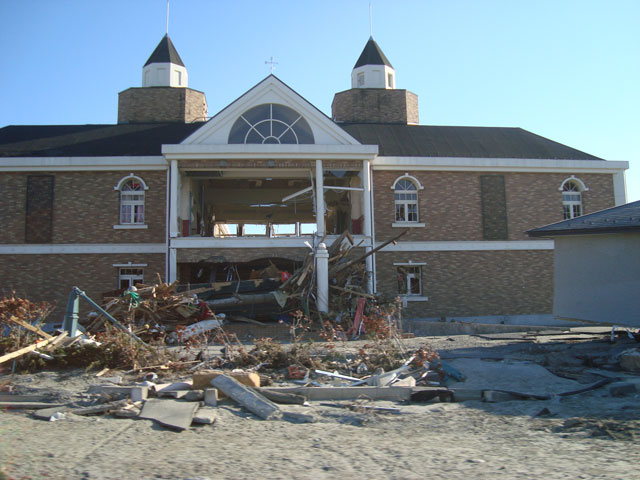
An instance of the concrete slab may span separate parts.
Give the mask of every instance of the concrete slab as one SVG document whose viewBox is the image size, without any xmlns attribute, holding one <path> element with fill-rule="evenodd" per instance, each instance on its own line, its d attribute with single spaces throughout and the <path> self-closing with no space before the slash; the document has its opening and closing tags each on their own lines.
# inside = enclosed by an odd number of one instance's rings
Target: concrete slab
<svg viewBox="0 0 640 480">
<path fill-rule="evenodd" d="M 198 404 L 191 402 L 182 402 L 174 400 L 154 399 L 149 399 L 145 403 L 139 416 L 140 418 L 153 420 L 162 425 L 180 431 L 187 429 L 191 424 L 195 413 L 198 408 Z"/>
<path fill-rule="evenodd" d="M 530 362 L 505 360 L 501 361 L 488 361 L 477 359 L 456 359 L 448 361 L 466 376 L 466 382 L 449 382 L 446 386 L 455 391 L 462 389 L 497 390 L 544 395 L 550 395 L 578 389 L 585 386 L 575 381 L 558 377 L 554 375 L 542 366 Z"/>
</svg>

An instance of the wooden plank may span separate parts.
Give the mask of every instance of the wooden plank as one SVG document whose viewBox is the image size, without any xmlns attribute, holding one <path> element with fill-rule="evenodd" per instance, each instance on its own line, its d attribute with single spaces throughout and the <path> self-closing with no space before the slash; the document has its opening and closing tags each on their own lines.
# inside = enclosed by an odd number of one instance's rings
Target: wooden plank
<svg viewBox="0 0 640 480">
<path fill-rule="evenodd" d="M 8 402 L 4 401 L 0 401 L 0 409 L 32 409 L 36 410 L 51 407 L 58 407 L 63 406 L 60 404 L 55 404 L 44 402 L 22 402 L 10 401 Z"/>
<path fill-rule="evenodd" d="M 410 399 L 413 389 L 410 387 L 372 387 L 363 386 L 359 387 L 302 387 L 280 388 L 273 388 L 267 390 L 282 393 L 291 393 L 301 395 L 308 399 L 313 401 L 334 400 L 348 400 L 365 399 L 378 400 L 401 401 L 406 401 Z"/>
<path fill-rule="evenodd" d="M 45 402 L 51 399 L 51 396 L 47 395 L 28 395 L 8 394 L 4 394 L 0 393 L 0 402 Z"/>
<path fill-rule="evenodd" d="M 261 418 L 266 420 L 270 418 L 274 417 L 280 413 L 279 407 L 269 400 L 254 390 L 247 387 L 228 375 L 219 375 L 210 382 L 214 386 L 251 412 Z"/>
<path fill-rule="evenodd" d="M 123 407 L 129 403 L 129 399 L 125 399 L 93 406 L 76 408 L 69 410 L 69 412 L 78 415 L 89 415 L 103 413 L 117 410 Z"/>
<path fill-rule="evenodd" d="M 9 318 L 10 321 L 19 325 L 37 334 L 46 339 L 52 338 L 52 336 L 38 328 L 12 315 Z"/>
<path fill-rule="evenodd" d="M 4 363 L 10 360 L 18 358 L 30 352 L 45 346 L 57 338 L 56 336 L 55 338 L 45 339 L 23 348 L 8 354 L 3 355 L 0 359 L 0 364 Z"/>
</svg>

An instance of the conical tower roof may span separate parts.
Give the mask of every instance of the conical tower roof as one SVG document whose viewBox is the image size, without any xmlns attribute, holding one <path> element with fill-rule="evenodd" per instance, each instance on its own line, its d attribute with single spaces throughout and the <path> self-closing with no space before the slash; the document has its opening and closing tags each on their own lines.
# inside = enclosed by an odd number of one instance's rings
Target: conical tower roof
<svg viewBox="0 0 640 480">
<path fill-rule="evenodd" d="M 384 65 L 393 68 L 391 64 L 374 39 L 370 37 L 354 67 L 354 69 L 365 65 Z"/>
<path fill-rule="evenodd" d="M 185 67 L 176 49 L 168 35 L 165 35 L 155 49 L 147 61 L 144 66 L 154 63 L 171 63 Z"/>
</svg>

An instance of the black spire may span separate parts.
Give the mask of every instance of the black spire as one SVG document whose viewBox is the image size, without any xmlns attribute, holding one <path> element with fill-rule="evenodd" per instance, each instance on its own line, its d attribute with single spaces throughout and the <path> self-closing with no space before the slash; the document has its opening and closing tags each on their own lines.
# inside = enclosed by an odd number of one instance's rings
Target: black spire
<svg viewBox="0 0 640 480">
<path fill-rule="evenodd" d="M 167 33 L 162 39 L 147 61 L 144 66 L 154 63 L 171 63 L 185 67 L 180 57 Z"/>
<path fill-rule="evenodd" d="M 385 65 L 393 68 L 389 61 L 382 51 L 378 45 L 373 39 L 373 37 L 370 37 L 354 67 L 354 69 L 365 65 Z"/>
</svg>

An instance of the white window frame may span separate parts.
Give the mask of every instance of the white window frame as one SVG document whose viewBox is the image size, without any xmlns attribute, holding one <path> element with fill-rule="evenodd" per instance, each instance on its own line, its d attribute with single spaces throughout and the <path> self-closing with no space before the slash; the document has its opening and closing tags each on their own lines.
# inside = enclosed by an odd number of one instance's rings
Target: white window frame
<svg viewBox="0 0 640 480">
<path fill-rule="evenodd" d="M 144 270 L 141 266 L 135 265 L 126 265 L 118 267 L 118 289 L 127 288 L 134 285 L 138 283 L 144 283 Z M 122 284 L 123 280 L 128 282 L 128 287 L 123 287 Z"/>
<path fill-rule="evenodd" d="M 423 295 L 423 284 L 422 279 L 424 271 L 423 267 L 427 265 L 425 262 L 416 262 L 408 261 L 410 262 L 393 263 L 397 275 L 401 275 L 400 268 L 411 268 L 416 270 L 406 273 L 405 283 L 407 286 L 407 290 L 410 290 L 411 279 L 417 278 L 419 287 L 419 293 L 411 293 L 408 291 L 404 293 L 398 292 L 398 294 L 402 301 L 403 306 L 406 307 L 409 302 L 425 302 L 429 301 L 429 297 Z"/>
<path fill-rule="evenodd" d="M 119 223 L 113 226 L 114 229 L 145 229 L 149 227 L 145 222 L 145 210 L 146 192 L 149 188 L 142 178 L 131 173 L 130 175 L 122 178 L 114 188 L 114 190 L 119 191 L 120 198 L 119 207 Z M 126 189 L 131 182 L 135 182 L 140 186 L 140 190 Z M 131 199 L 125 197 L 134 195 L 139 198 Z M 131 207 L 128 213 L 125 214 L 125 207 Z M 141 207 L 142 211 L 141 216 L 137 210 Z"/>
<path fill-rule="evenodd" d="M 402 176 L 397 178 L 391 187 L 394 193 L 394 221 L 391 227 L 424 227 L 426 223 L 420 222 L 419 201 L 419 191 L 425 189 L 417 178 L 406 173 Z M 407 184 L 407 182 L 415 188 L 415 190 L 409 189 L 397 190 L 398 183 Z M 403 198 L 398 200 L 397 195 L 405 195 L 415 192 L 415 199 Z M 400 219 L 398 217 L 398 208 L 401 207 L 403 212 Z M 415 206 L 415 212 L 409 212 L 411 206 Z M 413 220 L 411 214 L 416 214 Z"/>
<path fill-rule="evenodd" d="M 583 197 L 582 192 L 589 190 L 584 183 L 578 178 L 573 175 L 563 181 L 559 189 L 562 193 L 563 218 L 566 220 L 573 219 L 584 215 L 583 202 Z"/>
</svg>

